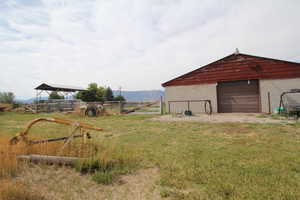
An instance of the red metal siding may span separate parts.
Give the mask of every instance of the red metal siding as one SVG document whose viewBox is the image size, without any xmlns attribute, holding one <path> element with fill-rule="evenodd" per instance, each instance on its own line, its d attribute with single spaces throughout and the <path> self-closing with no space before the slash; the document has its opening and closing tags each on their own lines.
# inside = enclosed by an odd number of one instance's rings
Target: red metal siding
<svg viewBox="0 0 300 200">
<path fill-rule="evenodd" d="M 222 59 L 207 65 L 184 75 L 162 84 L 163 87 L 169 86 L 184 85 L 191 85 L 209 83 L 215 83 L 223 81 L 248 80 L 253 79 L 268 79 L 291 78 L 300 78 L 300 64 L 291 62 L 260 57 L 243 54 L 239 54 L 237 55 L 233 54 Z"/>
</svg>

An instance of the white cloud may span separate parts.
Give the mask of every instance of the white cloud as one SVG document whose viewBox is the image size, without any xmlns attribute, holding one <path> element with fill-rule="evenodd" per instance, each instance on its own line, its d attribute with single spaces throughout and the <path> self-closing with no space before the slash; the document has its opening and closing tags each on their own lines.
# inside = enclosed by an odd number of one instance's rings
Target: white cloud
<svg viewBox="0 0 300 200">
<path fill-rule="evenodd" d="M 113 88 L 120 86 L 127 90 L 150 89 L 157 89 L 161 88 L 160 84 L 174 77 L 232 53 L 236 47 L 240 48 L 241 52 L 296 61 L 300 61 L 298 56 L 300 52 L 300 29 L 298 25 L 300 2 L 296 0 L 284 1 L 216 1 L 208 0 L 204 1 L 192 0 L 112 0 L 108 1 L 100 0 L 67 0 L 63 1 L 35 0 L 26 1 L 6 0 L 0 6 L 0 91 L 12 91 L 21 97 L 30 97 L 34 94 L 33 89 L 38 83 L 45 82 L 84 86 L 91 82 L 97 82 L 103 85 L 109 85 Z"/>
</svg>

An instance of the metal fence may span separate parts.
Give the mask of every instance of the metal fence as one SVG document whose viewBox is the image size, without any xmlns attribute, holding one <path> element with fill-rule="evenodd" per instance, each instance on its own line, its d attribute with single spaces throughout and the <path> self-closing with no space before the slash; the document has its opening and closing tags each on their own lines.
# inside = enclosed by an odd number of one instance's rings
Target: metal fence
<svg viewBox="0 0 300 200">
<path fill-rule="evenodd" d="M 104 108 L 108 113 L 122 113 L 127 110 L 134 109 L 138 107 L 142 107 L 152 102 L 137 102 L 115 101 L 93 102 L 84 102 L 80 100 L 74 100 L 59 99 L 55 100 L 44 100 L 40 102 L 35 102 L 32 106 L 36 112 L 55 112 L 72 111 L 76 111 L 80 112 L 81 107 L 94 106 L 100 106 Z M 153 107 L 158 106 L 160 105 L 152 105 L 152 111 L 150 108 L 149 112 L 154 112 Z M 156 112 L 159 112 L 159 108 L 158 108 Z M 144 110 L 143 108 L 142 111 Z"/>
<path fill-rule="evenodd" d="M 168 101 L 168 109 L 169 113 L 182 113 L 185 111 L 193 111 L 192 107 L 197 108 L 200 110 L 201 110 L 207 114 L 212 114 L 212 109 L 211 100 L 175 100 L 173 101 Z M 172 107 L 172 103 L 174 105 L 176 102 L 177 106 Z M 196 105 L 194 104 L 197 103 Z M 201 108 L 202 105 L 202 109 Z"/>
<path fill-rule="evenodd" d="M 40 102 L 36 102 L 35 105 L 35 110 L 38 112 L 47 112 L 64 111 L 71 111 L 75 110 L 75 107 L 80 105 L 82 102 L 79 100 L 68 100 L 62 99 L 64 100 L 58 99 L 54 99 L 52 100 L 47 100 Z"/>
</svg>

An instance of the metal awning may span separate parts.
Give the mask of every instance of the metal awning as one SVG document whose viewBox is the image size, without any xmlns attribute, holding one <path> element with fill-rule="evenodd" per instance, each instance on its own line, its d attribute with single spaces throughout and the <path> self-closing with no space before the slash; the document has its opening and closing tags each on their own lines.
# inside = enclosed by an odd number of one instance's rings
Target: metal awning
<svg viewBox="0 0 300 200">
<path fill-rule="evenodd" d="M 80 87 L 72 86 L 63 85 L 57 84 L 50 84 L 42 83 L 42 84 L 35 88 L 35 90 L 53 91 L 66 92 L 72 92 L 81 91 L 85 91 L 86 89 Z"/>
</svg>

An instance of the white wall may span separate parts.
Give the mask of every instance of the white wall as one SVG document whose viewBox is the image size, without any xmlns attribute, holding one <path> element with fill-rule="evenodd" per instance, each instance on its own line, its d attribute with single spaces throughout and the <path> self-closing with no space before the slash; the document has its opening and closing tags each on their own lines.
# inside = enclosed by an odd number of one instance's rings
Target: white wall
<svg viewBox="0 0 300 200">
<path fill-rule="evenodd" d="M 168 103 L 168 101 L 189 100 L 201 100 L 199 99 L 211 100 L 212 104 L 212 108 L 213 112 L 217 112 L 217 97 L 216 84 L 203 84 L 199 85 L 179 86 L 169 86 L 165 88 L 165 99 L 167 110 L 167 112 L 169 112 Z M 172 113 L 180 113 L 187 109 L 187 103 L 171 103 L 170 105 L 170 109 Z M 194 113 L 200 113 L 204 112 L 204 103 L 194 102 L 190 104 L 190 110 Z"/>
<path fill-rule="evenodd" d="M 213 112 L 217 112 L 217 96 L 216 83 L 212 84 L 207 84 L 184 86 L 169 86 L 165 88 L 165 100 L 168 113 L 168 101 L 177 100 L 192 100 L 207 99 L 211 100 Z M 261 104 L 262 112 L 269 113 L 268 96 L 268 92 L 270 92 L 270 98 L 271 112 L 275 111 L 275 108 L 279 106 L 280 96 L 282 92 L 297 88 L 300 89 L 300 78 L 296 78 L 292 79 L 278 79 L 260 80 L 260 88 Z M 170 109 L 172 113 L 178 113 L 182 112 L 187 109 L 187 103 L 171 103 Z M 190 108 L 193 113 L 200 113 L 204 112 L 204 107 L 203 103 L 191 103 Z M 295 95 L 290 95 L 289 98 L 293 98 L 289 100 L 296 102 L 300 102 L 300 94 Z"/>
<path fill-rule="evenodd" d="M 300 88 L 300 78 L 295 78 L 293 79 L 280 79 L 260 80 L 260 90 L 261 98 L 262 112 L 264 112 L 268 113 L 269 111 L 268 96 L 268 92 L 270 92 L 270 98 L 271 112 L 273 112 L 275 108 L 279 106 L 280 98 L 281 93 L 287 91 L 291 89 Z M 298 102 L 300 102 L 300 96 L 299 94 L 295 94 L 293 95 L 289 95 L 290 100 Z"/>
</svg>

